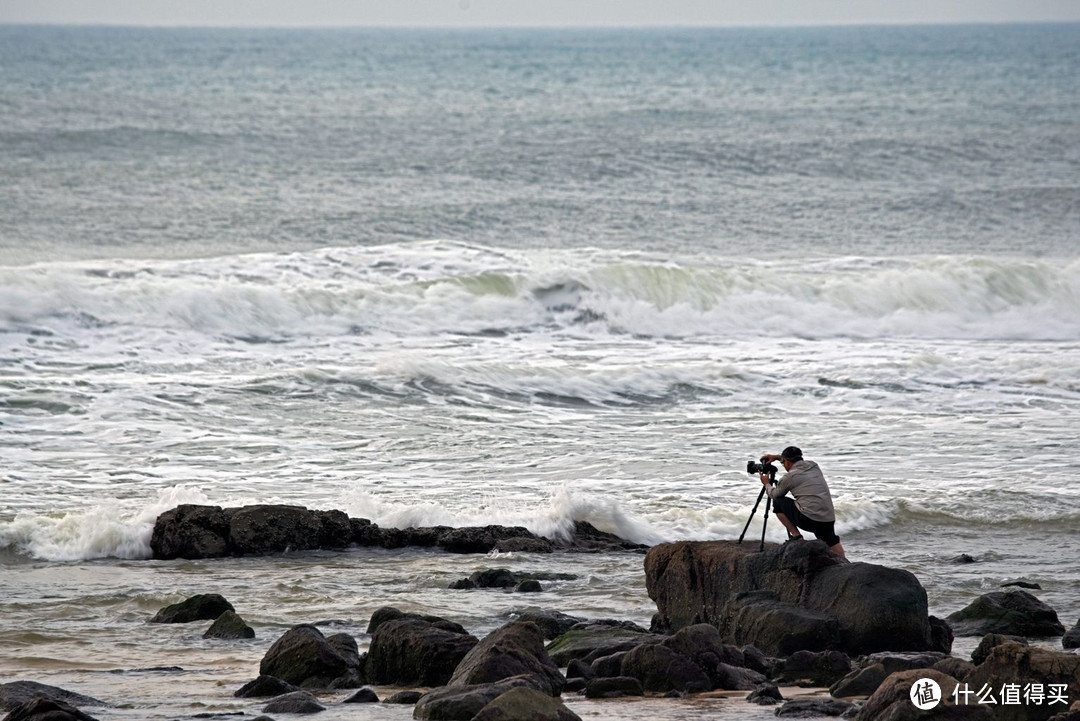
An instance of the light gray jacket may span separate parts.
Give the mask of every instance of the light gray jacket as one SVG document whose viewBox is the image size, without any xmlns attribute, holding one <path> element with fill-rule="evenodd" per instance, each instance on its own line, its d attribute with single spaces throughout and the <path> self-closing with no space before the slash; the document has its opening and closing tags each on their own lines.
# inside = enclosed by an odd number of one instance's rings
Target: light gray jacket
<svg viewBox="0 0 1080 721">
<path fill-rule="evenodd" d="M 781 497 L 790 492 L 799 511 L 809 519 L 821 522 L 835 522 L 835 513 L 830 491 L 823 474 L 818 465 L 814 461 L 800 460 L 793 465 L 790 471 L 785 474 L 776 486 L 769 486 L 768 491 L 770 498 Z"/>
</svg>

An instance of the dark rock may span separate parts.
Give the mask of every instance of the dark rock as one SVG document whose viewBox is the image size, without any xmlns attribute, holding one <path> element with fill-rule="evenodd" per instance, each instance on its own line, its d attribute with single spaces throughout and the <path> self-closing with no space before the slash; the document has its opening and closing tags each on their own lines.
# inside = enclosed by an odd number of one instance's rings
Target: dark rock
<svg viewBox="0 0 1080 721">
<path fill-rule="evenodd" d="M 274 697 L 302 690 L 298 687 L 272 676 L 264 674 L 243 686 L 234 693 L 235 697 L 244 698 Z"/>
<path fill-rule="evenodd" d="M 977 559 L 968 554 L 964 553 L 949 560 L 951 563 L 960 564 L 965 564 L 978 563 Z"/>
<path fill-rule="evenodd" d="M 747 645 L 740 648 L 743 654 L 743 665 L 748 668 L 754 670 L 767 676 L 773 675 L 782 662 L 776 659 L 771 659 L 762 651 L 755 646 L 751 645 Z"/>
<path fill-rule="evenodd" d="M 629 677 L 607 677 L 593 679 L 587 682 L 585 689 L 585 696 L 590 699 L 605 698 L 619 698 L 627 696 L 644 696 L 644 690 L 641 683 L 637 678 Z"/>
<path fill-rule="evenodd" d="M 516 537 L 501 539 L 496 541 L 494 549 L 501 553 L 552 553 L 555 547 L 550 540 L 540 537 Z"/>
<path fill-rule="evenodd" d="M 169 560 L 179 558 L 191 559 L 221 557 L 229 555 L 229 514 L 220 507 L 185 504 L 164 512 L 156 519 L 151 539 L 152 556 L 156 559 Z"/>
<path fill-rule="evenodd" d="M 561 545 L 564 549 L 573 552 L 607 552 L 631 550 L 636 551 L 647 551 L 648 546 L 627 541 L 613 534 L 601 531 L 590 524 L 582 521 L 576 521 L 569 541 Z"/>
<path fill-rule="evenodd" d="M 1028 641 L 1024 637 L 1020 636 L 997 634 L 988 634 L 983 637 L 978 645 L 972 653 L 972 663 L 976 666 L 980 665 L 989 657 L 990 653 L 995 647 L 1008 642 L 1015 642 L 1024 645 L 1028 645 Z"/>
<path fill-rule="evenodd" d="M 379 699 L 375 691 L 369 687 L 363 687 L 344 700 L 343 703 L 378 703 Z"/>
<path fill-rule="evenodd" d="M 97 721 L 97 719 L 62 701 L 44 698 L 36 698 L 14 708 L 8 715 L 4 717 L 4 721 Z"/>
<path fill-rule="evenodd" d="M 27 704 L 36 699 L 41 698 L 78 707 L 88 706 L 105 707 L 110 705 L 92 697 L 32 681 L 14 681 L 0 684 L 0 710 L 10 711 Z"/>
<path fill-rule="evenodd" d="M 1068 649 L 1080 648 L 1080 620 L 1078 620 L 1075 626 L 1066 633 L 1064 635 L 1062 639 L 1063 648 Z"/>
<path fill-rule="evenodd" d="M 675 690 L 693 693 L 708 691 L 712 689 L 712 681 L 703 669 L 686 656 L 662 644 L 643 644 L 631 650 L 622 658 L 621 675 L 638 679 L 645 691 L 664 693 L 670 690 Z"/>
<path fill-rule="evenodd" d="M 1058 636 L 1066 632 L 1054 610 L 1026 591 L 1015 590 L 1004 592 L 994 592 L 983 595 L 962 610 L 949 615 L 946 619 L 958 636 L 973 636 L 995 633 L 1034 637 Z"/>
<path fill-rule="evenodd" d="M 541 630 L 545 638 L 549 640 L 554 639 L 568 631 L 577 624 L 583 622 L 584 619 L 556 611 L 542 609 L 533 605 L 517 614 L 516 620 L 531 622 L 536 624 Z"/>
<path fill-rule="evenodd" d="M 564 694 L 575 693 L 583 693 L 590 679 L 582 678 L 581 677 L 568 679 L 564 689 Z"/>
<path fill-rule="evenodd" d="M 319 548 L 322 535 L 322 518 L 318 513 L 299 506 L 279 505 L 254 505 L 234 509 L 230 519 L 229 536 L 230 550 L 233 555 L 258 555 Z"/>
<path fill-rule="evenodd" d="M 275 698 L 263 708 L 263 713 L 277 713 L 310 714 L 326 711 L 326 707 L 319 703 L 315 696 L 306 691 L 298 691 Z"/>
<path fill-rule="evenodd" d="M 360 687 L 362 680 L 356 660 L 344 649 L 340 640 L 332 642 L 313 626 L 304 624 L 294 627 L 277 640 L 265 654 L 260 664 L 260 674 L 272 676 L 303 688 L 324 689 Z"/>
<path fill-rule="evenodd" d="M 814 652 L 806 651 L 798 651 L 787 658 L 775 681 L 779 683 L 794 683 L 801 686 L 830 686 L 851 673 L 853 664 L 846 655 L 837 651 Z"/>
<path fill-rule="evenodd" d="M 477 588 L 511 588 L 526 578 L 506 568 L 495 568 L 478 571 L 470 575 L 469 580 L 473 582 Z"/>
<path fill-rule="evenodd" d="M 233 611 L 227 610 L 219 616 L 204 634 L 203 638 L 234 639 L 250 639 L 255 638 L 255 632 L 242 618 Z"/>
<path fill-rule="evenodd" d="M 214 620 L 227 611 L 235 611 L 234 607 L 225 598 L 218 594 L 201 594 L 189 598 L 182 602 L 164 607 L 151 619 L 150 623 L 187 623 L 202 620 Z"/>
<path fill-rule="evenodd" d="M 372 614 L 366 632 L 373 635 L 380 625 L 386 621 L 402 619 L 413 619 L 420 620 L 440 629 L 464 635 L 468 635 L 466 629 L 461 625 L 438 616 L 406 613 L 392 607 L 381 607 Z"/>
<path fill-rule="evenodd" d="M 953 630 L 945 620 L 934 616 L 929 616 L 930 629 L 931 633 L 931 645 L 929 650 L 946 654 L 951 653 L 954 636 Z"/>
<path fill-rule="evenodd" d="M 535 686 L 553 696 L 560 696 L 566 680 L 545 649 L 542 633 L 536 625 L 528 622 L 513 621 L 495 630 L 472 648 L 459 663 L 447 685 L 460 686 L 493 683 L 510 677 L 531 675 L 538 677 L 542 681 Z"/>
<path fill-rule="evenodd" d="M 528 579 L 520 582 L 514 588 L 514 592 L 525 593 L 543 592 L 543 588 L 539 581 L 532 579 Z"/>
<path fill-rule="evenodd" d="M 560 699 L 526 687 L 517 687 L 502 694 L 484 706 L 470 721 L 581 721 L 580 717 L 568 709 Z"/>
<path fill-rule="evenodd" d="M 746 683 L 748 677 L 744 678 L 745 674 L 737 674 L 738 679 L 727 670 L 723 671 L 723 683 L 720 682 L 720 664 L 733 667 L 745 667 L 744 651 L 732 645 L 724 644 L 718 630 L 709 624 L 698 624 L 680 629 L 671 637 L 662 641 L 663 645 L 689 658 L 709 676 L 714 688 L 728 688 L 732 690 L 750 689 L 741 685 L 729 685 Z"/>
<path fill-rule="evenodd" d="M 519 676 L 493 683 L 467 686 L 446 686 L 433 689 L 422 696 L 417 702 L 413 716 L 419 721 L 470 721 L 489 703 L 501 695 L 514 688 L 525 687 L 536 690 L 537 676 Z"/>
<path fill-rule="evenodd" d="M 415 705 L 424 694 L 418 691 L 400 691 L 383 700 L 383 704 Z"/>
<path fill-rule="evenodd" d="M 568 665 L 566 675 L 567 680 L 574 678 L 581 678 L 588 679 L 594 677 L 590 665 L 585 663 L 579 659 L 573 659 Z"/>
<path fill-rule="evenodd" d="M 917 669 L 894 673 L 887 678 L 863 705 L 856 717 L 858 721 L 906 721 L 924 717 L 973 721 L 993 721 L 994 717 L 987 707 L 975 704 L 967 705 L 963 704 L 957 705 L 951 693 L 958 683 L 955 678 L 931 669 Z M 940 687 L 943 699 L 933 711 L 920 713 L 912 703 L 910 694 L 913 684 L 923 679 L 932 679 Z"/>
<path fill-rule="evenodd" d="M 925 668 L 930 668 L 940 661 L 946 658 L 945 654 L 935 652 L 917 653 L 884 652 L 868 655 L 866 662 L 872 664 L 878 663 L 882 664 L 886 676 L 896 672 Z"/>
<path fill-rule="evenodd" d="M 933 669 L 952 677 L 960 681 L 964 681 L 976 667 L 974 663 L 955 657 L 949 656 L 939 661 L 932 666 Z"/>
<path fill-rule="evenodd" d="M 1039 584 L 1022 580 L 1016 580 L 1000 584 L 1002 588 L 1012 587 L 1016 587 L 1029 590 L 1042 590 L 1042 588 Z"/>
<path fill-rule="evenodd" d="M 1069 709 L 1056 714 L 1048 719 L 1048 721 L 1080 721 L 1080 700 L 1072 704 Z"/>
<path fill-rule="evenodd" d="M 854 671 L 835 683 L 830 688 L 830 694 L 834 697 L 840 698 L 855 697 L 868 697 L 876 691 L 889 675 L 881 663 L 876 663 Z"/>
<path fill-rule="evenodd" d="M 721 662 L 716 665 L 715 669 L 705 669 L 711 679 L 713 689 L 730 690 L 752 690 L 760 687 L 768 681 L 763 674 L 748 668 L 735 666 Z"/>
<path fill-rule="evenodd" d="M 515 537 L 533 539 L 537 537 L 523 527 L 494 526 L 474 527 L 453 529 L 443 534 L 438 541 L 439 547 L 446 551 L 456 553 L 481 553 L 486 554 L 493 550 L 499 541 Z"/>
<path fill-rule="evenodd" d="M 407 617 L 380 623 L 373 634 L 364 666 L 364 676 L 370 683 L 408 686 L 415 685 L 432 687 L 446 684 L 463 658 L 479 642 L 474 636 L 447 629 L 419 618 Z"/>
<path fill-rule="evenodd" d="M 782 695 L 778 688 L 775 684 L 767 683 L 759 688 L 748 694 L 745 700 L 750 703 L 761 705 L 775 705 L 784 700 Z"/>
<path fill-rule="evenodd" d="M 349 547 L 353 541 L 351 522 L 348 516 L 340 510 L 330 510 L 328 511 L 312 511 L 320 524 L 320 531 L 316 547 L 329 549 Z"/>
<path fill-rule="evenodd" d="M 591 662 L 590 655 L 596 658 L 620 651 L 625 651 L 643 643 L 650 642 L 658 643 L 664 641 L 666 636 L 651 634 L 644 630 L 611 625 L 600 622 L 591 622 L 577 625 L 548 644 L 547 650 L 551 657 L 560 667 L 568 664 L 571 659 L 578 658 Z"/>
<path fill-rule="evenodd" d="M 622 661 L 630 649 L 628 649 L 594 659 L 589 665 L 589 678 L 616 677 L 622 675 Z"/>
<path fill-rule="evenodd" d="M 756 544 L 740 544 L 729 541 L 667 543 L 651 548 L 645 557 L 646 583 L 667 628 L 676 629 L 702 622 L 717 626 L 726 642 L 740 644 L 752 643 L 768 653 L 788 654 L 797 650 L 840 650 L 852 655 L 885 650 L 927 650 L 932 644 L 925 589 L 910 572 L 864 563 L 851 563 L 829 552 L 823 542 L 816 541 L 778 546 L 770 544 L 760 553 Z M 772 599 L 765 595 L 754 591 L 772 592 Z"/>
<path fill-rule="evenodd" d="M 856 706 L 850 702 L 834 699 L 794 699 L 785 701 L 781 707 L 774 714 L 779 717 L 804 718 L 809 718 L 825 716 L 834 717 L 841 717 Z"/>
<path fill-rule="evenodd" d="M 987 658 L 964 680 L 971 689 L 980 689 L 985 684 L 996 691 L 1003 688 L 1005 684 L 1017 684 L 1021 687 L 1030 684 L 1041 684 L 1049 691 L 1052 686 L 1066 686 L 1064 696 L 1069 699 L 1080 699 L 1080 655 L 1020 644 L 1015 642 L 1007 642 L 993 647 Z M 996 718 L 1008 721 L 1043 721 L 1064 707 L 1059 705 L 1055 707 L 1047 703 L 1042 705 L 1001 705 L 996 708 Z"/>
</svg>

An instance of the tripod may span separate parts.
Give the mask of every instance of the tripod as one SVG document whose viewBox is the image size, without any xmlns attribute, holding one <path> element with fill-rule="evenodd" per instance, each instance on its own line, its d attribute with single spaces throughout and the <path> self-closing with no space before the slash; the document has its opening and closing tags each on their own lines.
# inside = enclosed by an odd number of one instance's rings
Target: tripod
<svg viewBox="0 0 1080 721">
<path fill-rule="evenodd" d="M 767 486 L 763 484 L 749 518 L 737 542 L 742 543 L 743 539 L 763 497 L 766 496 Z M 770 507 L 771 509 L 771 497 L 767 497 L 763 520 L 763 526 L 759 552 L 764 550 L 765 537 Z"/>
</svg>

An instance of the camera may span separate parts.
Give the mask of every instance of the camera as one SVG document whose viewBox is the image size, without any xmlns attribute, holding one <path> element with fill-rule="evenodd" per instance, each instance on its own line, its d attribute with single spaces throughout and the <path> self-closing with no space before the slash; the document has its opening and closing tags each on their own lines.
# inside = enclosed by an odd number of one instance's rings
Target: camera
<svg viewBox="0 0 1080 721">
<path fill-rule="evenodd" d="M 778 469 L 770 463 L 764 463 L 752 460 L 747 462 L 746 470 L 748 474 L 752 475 L 764 473 L 769 475 L 770 482 L 775 483 L 775 477 Z"/>
</svg>

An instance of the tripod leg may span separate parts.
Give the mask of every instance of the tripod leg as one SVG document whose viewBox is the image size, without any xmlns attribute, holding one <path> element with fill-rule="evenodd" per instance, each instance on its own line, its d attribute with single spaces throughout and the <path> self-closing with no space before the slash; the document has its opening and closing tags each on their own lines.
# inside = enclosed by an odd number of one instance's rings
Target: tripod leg
<svg viewBox="0 0 1080 721">
<path fill-rule="evenodd" d="M 763 524 L 761 540 L 759 551 L 763 551 L 764 547 L 767 524 L 771 502 L 771 497 L 769 497 L 766 502 L 765 510 L 763 520 Z"/>
<path fill-rule="evenodd" d="M 738 544 L 742 542 L 754 515 L 755 515 L 761 500 L 766 491 L 765 486 L 763 485 L 750 515 L 738 540 Z M 770 499 L 766 506 L 766 519 L 767 517 L 767 512 L 771 498 Z"/>
</svg>

